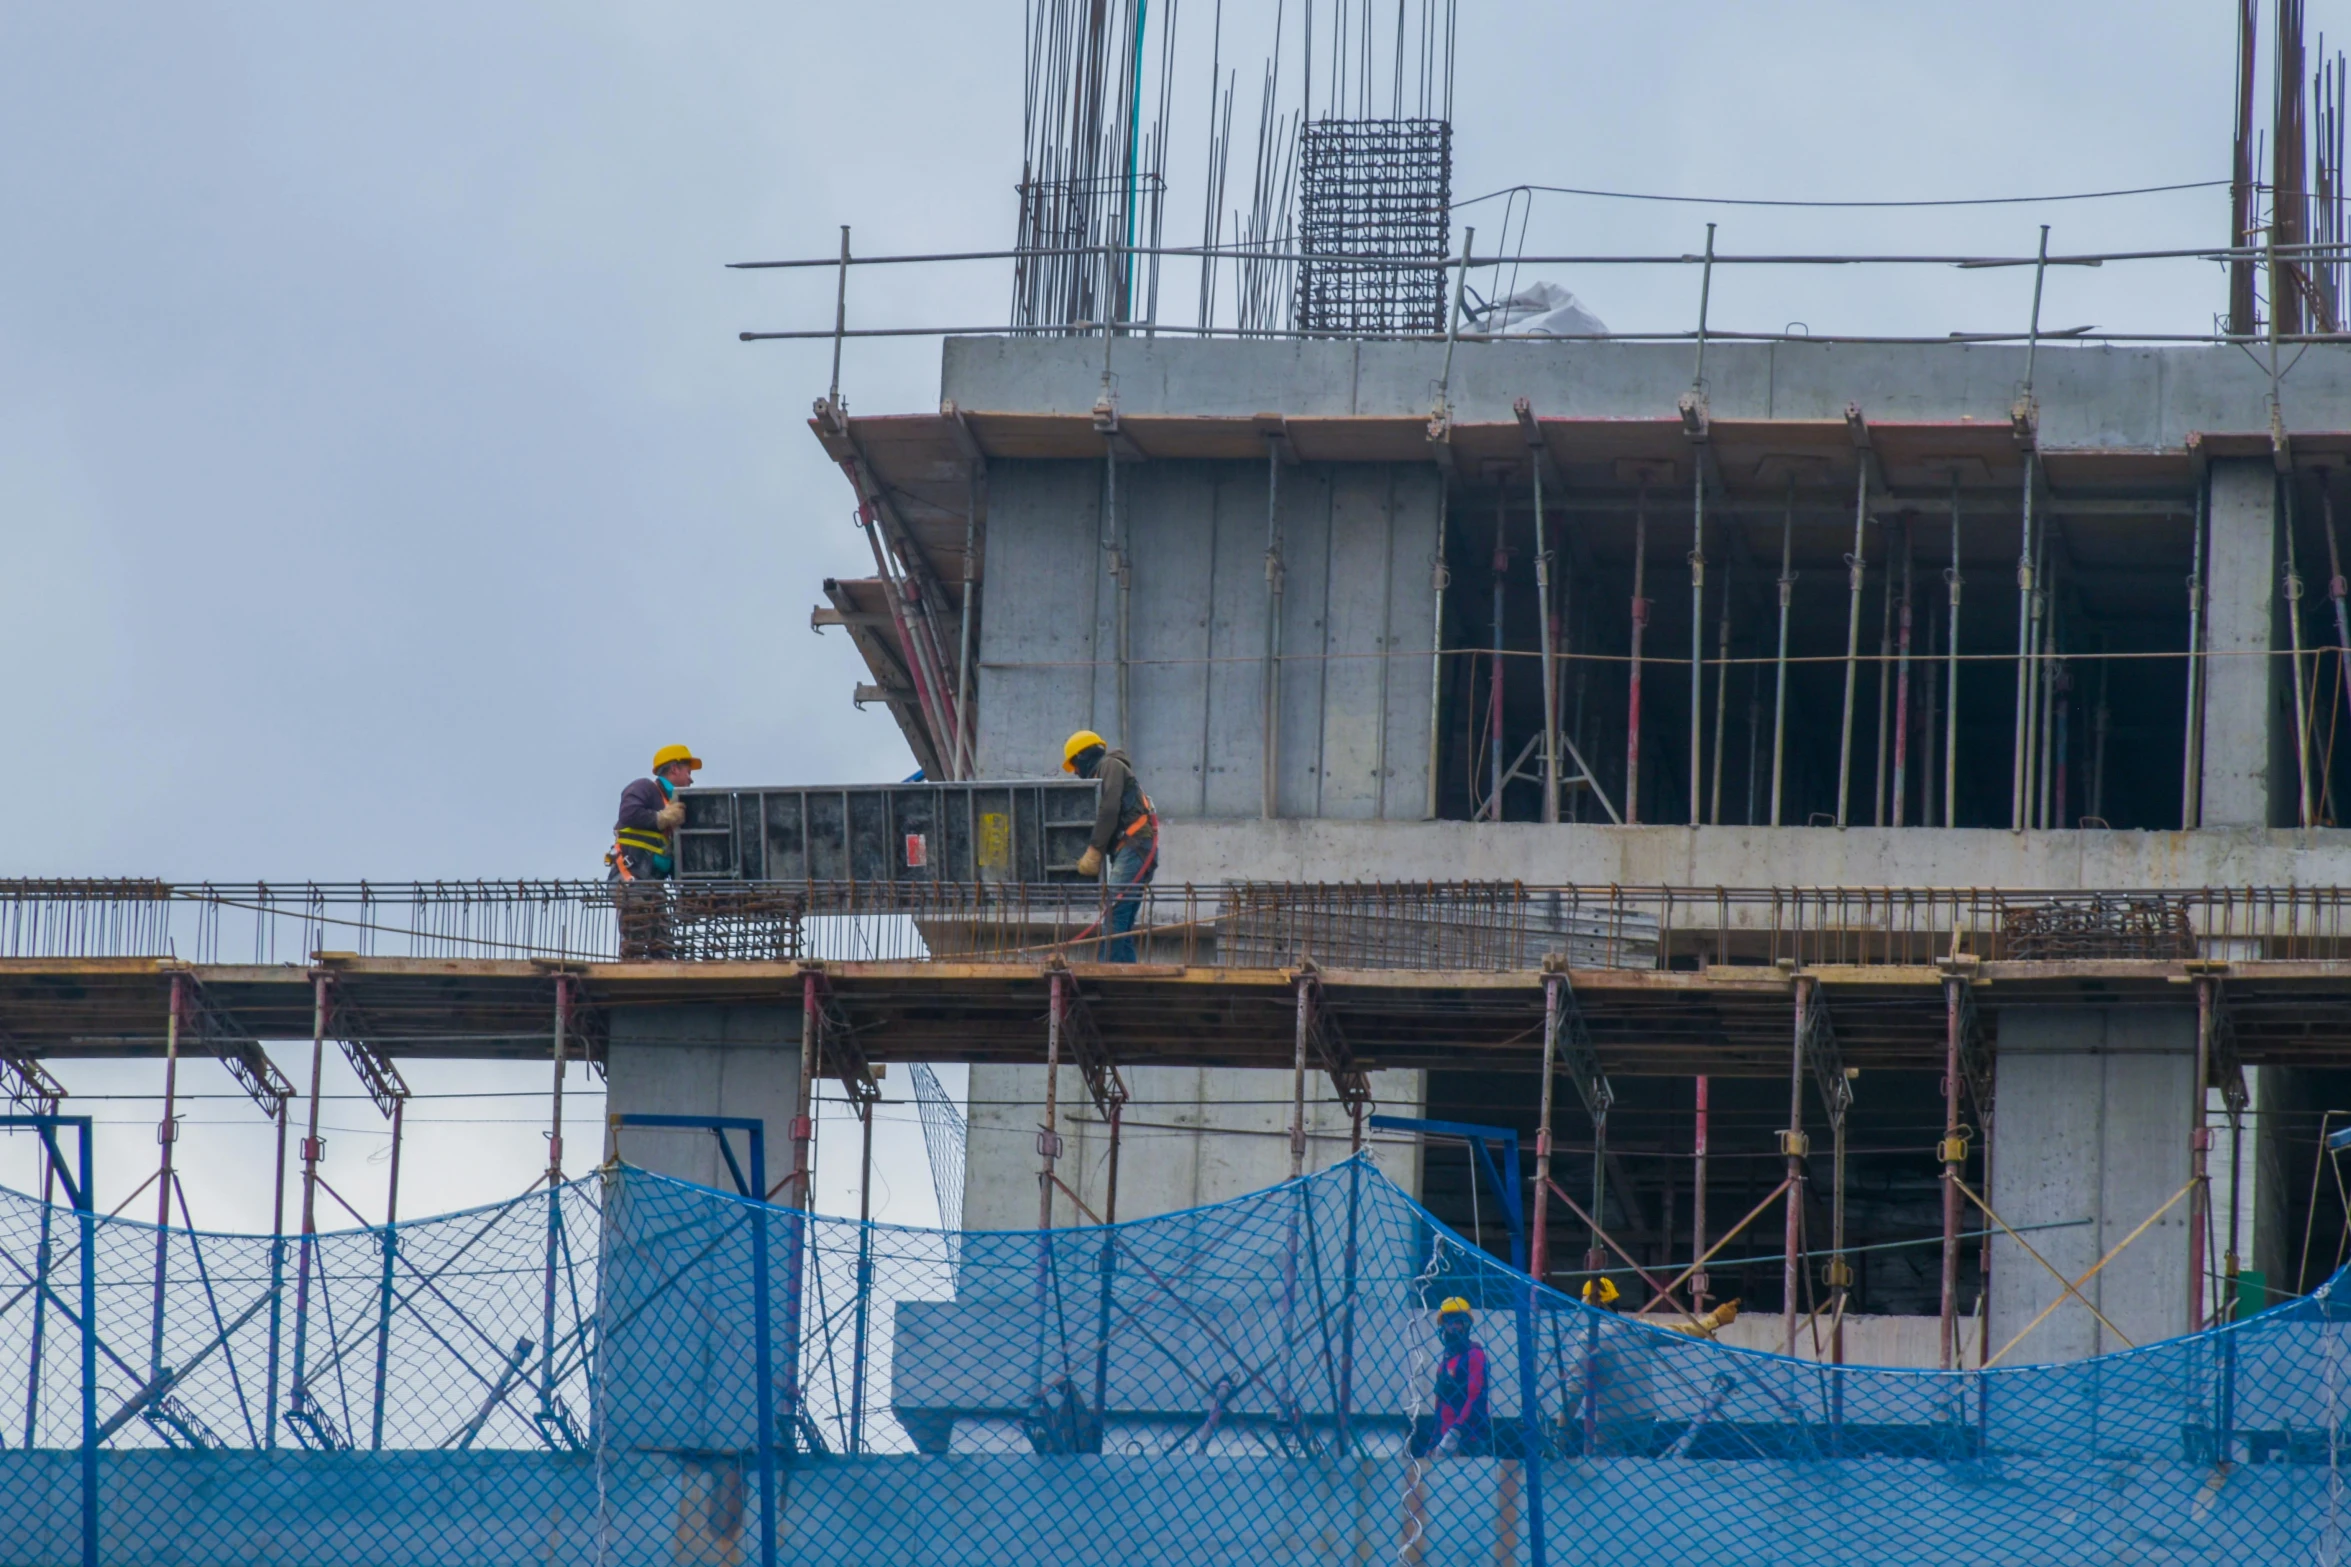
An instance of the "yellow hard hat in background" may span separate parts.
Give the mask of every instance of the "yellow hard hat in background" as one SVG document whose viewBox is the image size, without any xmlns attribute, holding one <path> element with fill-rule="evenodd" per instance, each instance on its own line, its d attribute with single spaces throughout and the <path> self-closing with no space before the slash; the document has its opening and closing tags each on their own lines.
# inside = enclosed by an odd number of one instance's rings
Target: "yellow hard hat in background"
<svg viewBox="0 0 2351 1567">
<path fill-rule="evenodd" d="M 1454 1314 L 1470 1315 L 1472 1310 L 1470 1303 L 1465 1298 L 1456 1296 L 1443 1300 L 1438 1309 L 1439 1317 Z"/>
<path fill-rule="evenodd" d="M 1099 747 L 1107 749 L 1107 742 L 1096 732 L 1084 728 L 1072 734 L 1065 743 L 1062 766 L 1065 772 L 1075 773 L 1077 757 L 1090 748 Z"/>
<path fill-rule="evenodd" d="M 1603 1276 L 1586 1282 L 1581 1292 L 1584 1303 L 1596 1305 L 1612 1304 L 1621 1297 L 1619 1290 L 1609 1278 Z"/>
<path fill-rule="evenodd" d="M 683 745 L 673 744 L 661 748 L 654 754 L 651 765 L 654 771 L 671 764 L 681 762 L 693 769 L 701 769 L 705 764 L 693 754 L 690 748 Z"/>
</svg>

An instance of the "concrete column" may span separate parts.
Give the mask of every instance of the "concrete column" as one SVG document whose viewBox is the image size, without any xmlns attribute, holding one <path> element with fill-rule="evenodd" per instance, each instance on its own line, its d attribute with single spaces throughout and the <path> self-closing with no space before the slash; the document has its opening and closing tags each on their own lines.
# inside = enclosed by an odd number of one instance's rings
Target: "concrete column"
<svg viewBox="0 0 2351 1567">
<path fill-rule="evenodd" d="M 2262 827 L 2286 823 L 2279 811 L 2291 811 L 2294 780 L 2291 752 L 2278 766 L 2279 746 L 2292 743 L 2290 715 L 2280 715 L 2281 691 L 2288 674 L 2270 654 L 2277 643 L 2276 613 L 2280 591 L 2276 558 L 2276 490 L 2274 466 L 2267 458 L 2214 461 L 2211 466 L 2209 593 L 2202 772 L 2202 825 L 2209 827 Z"/>
<path fill-rule="evenodd" d="M 1121 1221 L 1222 1201 L 1279 1184 L 1288 1178 L 1292 1076 L 1287 1070 L 1132 1068 L 1124 1074 L 1133 1096 L 1122 1118 L 1120 1205 Z M 973 1065 L 970 1070 L 969 1139 L 963 1222 L 971 1230 L 1028 1229 L 1037 1222 L 1035 1136 L 1043 1105 L 1043 1067 Z M 1058 1173 L 1098 1213 L 1106 1196 L 1108 1132 L 1074 1068 L 1064 1065 L 1059 1101 L 1064 1151 Z M 1349 1118 L 1334 1097 L 1327 1076 L 1318 1073 L 1309 1076 L 1307 1171 L 1322 1170 L 1348 1157 Z M 1392 1070 L 1371 1075 L 1380 1112 L 1419 1115 L 1425 1096 L 1425 1073 Z M 1392 1144 L 1374 1150 L 1382 1171 L 1408 1192 L 1419 1193 L 1418 1148 Z M 1056 1224 L 1081 1225 L 1090 1222 L 1057 1193 Z"/>
<path fill-rule="evenodd" d="M 1998 1013 L 1991 1205 L 2067 1278 L 2078 1278 L 2173 1196 L 2189 1178 L 2191 1137 L 2200 1099 L 2193 1089 L 2196 1014 L 2193 1008 L 2009 1008 Z M 2135 1344 L 2143 1345 L 2187 1330 L 2188 1203 L 2182 1199 L 2081 1290 Z M 2064 1290 L 2056 1279 L 2004 1234 L 1992 1244 L 1990 1344 L 1993 1354 Z M 2069 1298 L 2001 1361 L 2003 1365 L 2072 1360 L 2123 1348 L 2080 1303 Z"/>
<path fill-rule="evenodd" d="M 757 1117 L 764 1121 L 768 1183 L 771 1187 L 789 1171 L 791 1123 L 796 1105 L 800 1043 L 800 1009 L 796 1003 L 772 1006 L 713 1006 L 615 1010 L 606 1063 L 608 1112 Z M 732 1183 L 712 1137 L 707 1133 L 632 1128 L 622 1134 L 621 1152 L 626 1162 L 660 1173 L 732 1191 Z"/>
</svg>

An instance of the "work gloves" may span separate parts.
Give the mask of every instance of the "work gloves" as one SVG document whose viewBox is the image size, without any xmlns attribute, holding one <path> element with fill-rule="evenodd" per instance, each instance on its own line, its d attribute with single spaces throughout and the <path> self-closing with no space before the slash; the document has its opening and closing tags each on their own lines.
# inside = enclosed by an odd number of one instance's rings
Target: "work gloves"
<svg viewBox="0 0 2351 1567">
<path fill-rule="evenodd" d="M 1100 874 L 1103 864 L 1103 856 L 1100 850 L 1090 846 L 1081 855 L 1076 864 L 1077 873 L 1083 878 L 1094 878 Z"/>
<path fill-rule="evenodd" d="M 685 817 L 685 807 L 682 801 L 673 799 L 661 807 L 656 814 L 656 821 L 660 829 L 665 832 L 674 831 L 681 825 Z"/>
</svg>

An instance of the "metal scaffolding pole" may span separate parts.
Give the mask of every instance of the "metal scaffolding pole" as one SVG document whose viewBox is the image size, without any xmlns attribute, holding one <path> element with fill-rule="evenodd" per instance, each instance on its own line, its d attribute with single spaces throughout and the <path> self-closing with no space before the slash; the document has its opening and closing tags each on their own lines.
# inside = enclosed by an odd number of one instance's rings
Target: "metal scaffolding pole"
<svg viewBox="0 0 2351 1567">
<path fill-rule="evenodd" d="M 1636 489 L 1635 546 L 1631 615 L 1626 778 L 1625 825 L 1640 823 L 1640 750 L 1642 679 L 1642 647 L 1648 612 L 1645 590 L 1645 562 L 1647 535 L 1646 482 Z"/>
<path fill-rule="evenodd" d="M 968 779 L 976 776 L 971 729 L 971 661 L 978 582 L 976 554 L 978 521 L 981 506 L 982 472 L 975 457 L 968 477 L 961 602 L 958 632 L 959 649 L 956 712 L 957 777 Z M 1129 743 L 1128 737 L 1122 734 L 1121 743 Z"/>
<path fill-rule="evenodd" d="M 1268 438 L 1267 543 L 1265 555 L 1266 617 L 1261 703 L 1263 719 L 1261 817 L 1271 820 L 1278 815 L 1281 627 L 1284 586 L 1284 570 L 1278 512 L 1281 445 L 1279 439 Z M 1130 743 L 1130 737 L 1122 736 L 1121 743 Z"/>
<path fill-rule="evenodd" d="M 1947 587 L 1946 674 L 1944 695 L 1945 727 L 1943 765 L 1943 826 L 1956 828 L 1960 639 L 1960 610 L 1964 581 L 1961 547 L 1959 478 L 1955 469 L 1952 478 L 1951 513 L 1951 560 L 1945 574 Z"/>
<path fill-rule="evenodd" d="M 1693 1230 L 1691 1252 L 1693 1263 L 1689 1279 L 1692 1311 L 1703 1315 L 1710 1290 L 1710 1278 L 1703 1264 L 1707 1255 L 1706 1234 L 1710 1078 L 1701 1073 L 1695 1079 L 1695 1105 L 1693 1163 Z"/>
<path fill-rule="evenodd" d="M 1435 551 L 1432 560 L 1432 638 L 1431 689 L 1424 818 L 1432 821 L 1438 817 L 1442 728 L 1443 642 L 1446 592 L 1451 580 L 1445 556 L 1450 484 L 1441 477 Z"/>
<path fill-rule="evenodd" d="M 323 1049 L 334 981 L 330 973 L 313 972 L 314 1026 L 307 1132 L 299 1147 L 304 1169 L 298 1248 L 293 1357 L 288 1403 L 289 1415 L 307 1416 L 307 1309 L 316 1233 L 316 1190 L 323 1143 L 319 1135 Z"/>
<path fill-rule="evenodd" d="M 1555 825 L 1560 819 L 1560 797 L 1557 656 L 1557 630 L 1552 597 L 1551 565 L 1546 524 L 1543 470 L 1547 459 L 1536 434 L 1529 438 L 1536 448 L 1531 453 L 1538 619 L 1542 637 L 1543 763 L 1542 822 Z M 1522 418 L 1533 428 L 1532 416 L 1521 399 Z"/>
<path fill-rule="evenodd" d="M 793 1165 L 788 1180 L 792 1188 L 791 1206 L 803 1212 L 813 1212 L 812 1185 L 813 1094 L 818 1055 L 823 979 L 820 972 L 810 967 L 802 973 L 802 1031 L 799 1075 L 795 1090 L 795 1113 L 791 1127 Z"/>
<path fill-rule="evenodd" d="M 2207 1118 L 2207 1089 L 2211 1067 L 2215 1018 L 2215 980 L 2207 973 L 2195 979 L 2197 1003 L 2197 1037 L 2194 1074 L 2191 1086 L 2193 1110 L 2190 1140 L 2191 1188 L 2188 1199 L 2187 1332 L 2197 1332 L 2205 1323 L 2206 1238 L 2210 1207 L 2209 1156 L 2211 1136 Z M 2237 1194 L 2231 1189 L 2232 1207 Z"/>
<path fill-rule="evenodd" d="M 1865 528 L 1867 517 L 1869 458 L 1867 448 L 1857 448 L 1857 478 L 1853 548 L 1847 559 L 1849 578 L 1849 607 L 1838 769 L 1838 785 L 1835 825 L 1841 829 L 1848 825 L 1853 733 L 1857 690 L 1859 633 L 1865 573 Z"/>
<path fill-rule="evenodd" d="M 1891 825 L 1898 827 L 1905 825 L 1908 781 L 1908 758 L 1914 571 L 1911 529 L 1905 522 L 1901 590 L 1896 638 L 1897 655 L 1892 748 Z"/>
<path fill-rule="evenodd" d="M 1777 581 L 1778 605 L 1778 635 L 1775 668 L 1774 735 L 1772 754 L 1770 825 L 1782 826 L 1785 771 L 1785 746 L 1791 599 L 1795 576 L 1792 570 L 1792 540 L 1795 482 L 1792 472 L 1787 480 L 1780 571 Z"/>
<path fill-rule="evenodd" d="M 1726 714 L 1730 682 L 1731 614 L 1734 561 L 1726 559 L 1718 637 L 1715 714 L 1713 728 L 1713 748 L 1708 819 L 1715 825 L 1722 825 L 1722 799 L 1724 764 Z"/>
<path fill-rule="evenodd" d="M 2025 377 L 2021 397 L 2012 412 L 2012 423 L 2029 442 L 2025 452 L 2018 582 L 2018 648 L 2016 674 L 2015 727 L 2012 754 L 2012 831 L 2022 831 L 2028 823 L 2030 773 L 2028 769 L 2032 635 L 2035 601 L 2035 506 L 2037 483 L 2037 410 L 2033 393 L 2040 311 L 2045 277 L 2049 225 L 2041 225 L 2039 260 L 2036 267 Z"/>
<path fill-rule="evenodd" d="M 1491 666 L 1487 740 L 1490 775 L 1490 787 L 1486 815 L 1496 823 L 1503 819 L 1502 793 L 1506 780 L 1508 764 L 1504 758 L 1505 648 L 1505 593 L 1507 566 L 1506 527 L 1506 491 L 1497 486 L 1494 543 L 1491 558 Z"/>
<path fill-rule="evenodd" d="M 2026 452 L 2023 509 L 2023 535 L 2018 568 L 2018 631 L 2012 773 L 2012 831 L 2023 831 L 2028 824 L 2030 774 L 2029 769 L 2033 638 L 2038 619 L 2034 549 L 2035 452 Z"/>
<path fill-rule="evenodd" d="M 149 1375 L 156 1378 L 162 1374 L 166 1283 L 169 1250 L 174 1148 L 178 1132 L 176 1109 L 176 1080 L 181 1027 L 187 1008 L 188 976 L 174 973 L 169 988 L 162 1118 L 157 1131 L 160 1153 L 158 1177 L 158 1212 L 154 1242 Z"/>
<path fill-rule="evenodd" d="M 2280 508 L 2285 544 L 2285 567 L 2283 583 L 2292 667 L 2299 796 L 2298 824 L 2305 829 L 2314 825 L 2316 816 L 2312 782 L 2310 731 L 2312 714 L 2308 699 L 2301 623 L 2302 579 L 2299 573 L 2295 535 L 2297 482 L 2291 473 L 2281 480 L 2286 503 Z"/>
<path fill-rule="evenodd" d="M 1295 981 L 1294 1053 L 1291 1116 L 1289 1131 L 1290 1178 L 1295 1181 L 1304 1175 L 1307 1140 L 1306 1111 L 1306 1068 L 1313 1002 L 1311 975 L 1302 974 Z"/>
<path fill-rule="evenodd" d="M 1890 679 L 1895 626 L 1896 598 L 1890 554 L 1881 594 L 1881 637 L 1875 668 L 1876 719 L 1875 728 L 1876 750 L 1873 774 L 1873 826 L 1883 827 L 1889 824 L 1889 762 L 1890 736 L 1888 723 L 1892 692 Z"/>
<path fill-rule="evenodd" d="M 1529 1272 L 1539 1282 L 1547 1276 L 1550 1173 L 1554 1095 L 1554 1069 L 1561 1016 L 1560 994 L 1563 978 L 1555 973 L 1544 977 L 1543 1055 L 1539 1088 L 1538 1126 L 1536 1134 Z"/>
<path fill-rule="evenodd" d="M 1799 1283 L 1801 1272 L 1801 1220 L 1808 1140 L 1803 1130 L 1802 1084 L 1805 1066 L 1807 1013 L 1812 1002 L 1815 980 L 1800 973 L 1793 978 L 1795 1011 L 1791 1060 L 1789 1122 L 1781 1137 L 1781 1150 L 1787 1161 L 1783 1265 L 1783 1354 L 1794 1357 L 1797 1339 Z"/>
<path fill-rule="evenodd" d="M 2187 651 L 2186 708 L 2183 724 L 2182 830 L 2193 830 L 2200 824 L 2201 740 L 2205 661 L 2203 654 L 2205 588 L 2203 571 L 2210 493 L 2209 472 L 2198 482 L 2190 571 L 2187 581 L 2189 608 Z"/>
<path fill-rule="evenodd" d="M 1704 648 L 1703 609 L 1706 559 L 1704 549 L 1705 507 L 1705 471 L 1702 453 L 1694 453 L 1693 545 L 1689 557 L 1691 576 L 1690 684 L 1688 742 L 1689 824 L 1694 827 L 1702 823 Z"/>
<path fill-rule="evenodd" d="M 1053 1229 L 1052 1193 L 1056 1179 L 1056 1164 L 1062 1141 L 1058 1131 L 1058 1075 L 1062 1037 L 1067 1012 L 1066 971 L 1056 967 L 1049 976 L 1050 996 L 1043 1118 L 1036 1146 L 1040 1157 L 1038 1229 Z"/>
<path fill-rule="evenodd" d="M 1942 1233 L 1939 1329 L 1940 1367 L 1947 1371 L 1955 1368 L 1957 1349 L 1956 1329 L 1959 1251 L 1960 1191 L 1966 1148 L 1960 1120 L 1963 979 L 1949 975 L 1944 979 L 1945 1009 L 1944 1134 L 1938 1150 L 1942 1171 Z"/>
</svg>

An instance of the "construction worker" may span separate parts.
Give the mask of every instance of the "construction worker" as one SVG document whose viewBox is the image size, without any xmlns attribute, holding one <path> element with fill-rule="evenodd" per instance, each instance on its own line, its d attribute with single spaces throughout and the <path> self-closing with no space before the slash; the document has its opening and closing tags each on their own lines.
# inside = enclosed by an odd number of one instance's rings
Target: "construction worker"
<svg viewBox="0 0 2351 1567">
<path fill-rule="evenodd" d="M 670 879 L 675 873 L 674 834 L 684 820 L 685 808 L 675 791 L 691 785 L 693 773 L 705 764 L 686 746 L 673 744 L 660 748 L 652 758 L 652 776 L 631 782 L 622 792 L 615 826 L 613 847 L 606 857 L 611 879 L 625 881 Z"/>
<path fill-rule="evenodd" d="M 1598 1309 L 1613 1310 L 1620 1298 L 1620 1292 L 1615 1284 L 1604 1274 L 1586 1282 L 1581 1289 L 1581 1299 L 1585 1305 Z"/>
<path fill-rule="evenodd" d="M 1064 744 L 1063 771 L 1100 782 L 1099 806 L 1088 846 L 1076 864 L 1080 876 L 1104 875 L 1112 894 L 1104 918 L 1105 941 L 1101 961 L 1131 964 L 1138 960 L 1131 933 L 1141 908 L 1142 888 L 1150 882 L 1156 868 L 1158 821 L 1152 802 L 1139 786 L 1125 753 L 1109 748 L 1101 734 L 1083 729 L 1072 734 Z"/>
<path fill-rule="evenodd" d="M 1436 1316 L 1441 1349 L 1434 1387 L 1436 1422 L 1427 1446 L 1412 1456 L 1489 1456 L 1493 1443 L 1488 1394 L 1488 1363 L 1484 1350 L 1472 1339 L 1473 1314 L 1468 1300 L 1458 1296 L 1444 1299 Z"/>
</svg>

